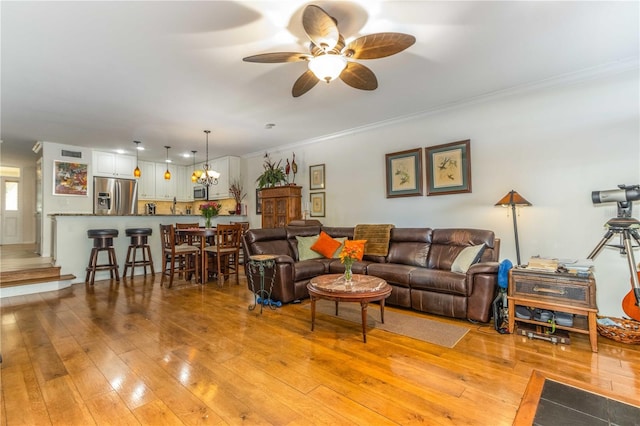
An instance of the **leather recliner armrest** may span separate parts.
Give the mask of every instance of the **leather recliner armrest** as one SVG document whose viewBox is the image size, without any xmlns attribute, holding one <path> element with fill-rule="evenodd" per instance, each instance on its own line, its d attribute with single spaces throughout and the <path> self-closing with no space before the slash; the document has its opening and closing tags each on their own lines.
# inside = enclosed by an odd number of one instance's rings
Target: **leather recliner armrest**
<svg viewBox="0 0 640 426">
<path fill-rule="evenodd" d="M 479 263 L 471 265 L 467 271 L 467 276 L 469 277 L 479 273 L 493 273 L 497 274 L 499 269 L 499 262 L 482 262 L 484 263 Z"/>
</svg>

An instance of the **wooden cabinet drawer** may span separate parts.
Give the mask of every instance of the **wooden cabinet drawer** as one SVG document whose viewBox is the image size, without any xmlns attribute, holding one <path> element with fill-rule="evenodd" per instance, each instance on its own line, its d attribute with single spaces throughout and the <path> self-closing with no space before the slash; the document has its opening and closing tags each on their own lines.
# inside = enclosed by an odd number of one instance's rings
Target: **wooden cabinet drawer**
<svg viewBox="0 0 640 426">
<path fill-rule="evenodd" d="M 567 305 L 591 308 L 596 308 L 595 291 L 595 282 L 592 276 L 586 277 L 578 277 L 574 275 L 551 272 L 526 271 L 524 270 L 514 269 L 510 272 L 511 278 L 509 281 L 509 296 L 559 303 Z"/>
</svg>

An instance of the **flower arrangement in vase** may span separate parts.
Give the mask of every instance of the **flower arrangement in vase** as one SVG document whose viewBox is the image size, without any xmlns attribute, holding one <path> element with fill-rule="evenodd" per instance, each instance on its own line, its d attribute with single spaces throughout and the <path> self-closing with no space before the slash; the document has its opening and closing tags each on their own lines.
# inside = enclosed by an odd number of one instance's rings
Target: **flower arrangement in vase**
<svg viewBox="0 0 640 426">
<path fill-rule="evenodd" d="M 341 263 L 345 265 L 344 279 L 346 283 L 351 283 L 353 277 L 352 270 L 352 266 L 355 261 L 362 257 L 363 248 L 359 246 L 348 246 L 346 244 L 339 255 Z"/>
<path fill-rule="evenodd" d="M 205 219 L 205 228 L 211 228 L 211 219 L 219 214 L 220 209 L 222 205 L 214 201 L 211 201 L 206 203 L 199 206 L 199 211 L 200 209 L 202 215 Z"/>
<path fill-rule="evenodd" d="M 230 186 L 229 190 L 233 197 L 236 203 L 236 214 L 238 215 L 242 214 L 242 208 L 241 201 L 246 197 L 246 193 L 243 193 L 243 186 L 239 180 L 234 180 Z"/>
</svg>

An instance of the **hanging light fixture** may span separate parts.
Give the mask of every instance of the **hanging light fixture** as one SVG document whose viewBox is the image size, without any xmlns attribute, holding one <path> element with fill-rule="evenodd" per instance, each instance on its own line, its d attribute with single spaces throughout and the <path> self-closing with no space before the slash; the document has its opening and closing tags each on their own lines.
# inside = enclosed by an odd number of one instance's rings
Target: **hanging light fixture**
<svg viewBox="0 0 640 426">
<path fill-rule="evenodd" d="M 166 149 L 166 157 L 167 169 L 164 174 L 164 179 L 166 180 L 170 180 L 171 178 L 171 174 L 169 170 L 169 165 L 170 161 L 168 156 L 168 152 L 170 148 L 170 146 L 164 146 Z"/>
<path fill-rule="evenodd" d="M 197 170 L 193 173 L 197 178 L 197 183 L 204 185 L 208 187 L 212 185 L 216 185 L 220 176 L 220 173 L 210 168 L 209 164 L 208 145 L 208 139 L 210 130 L 204 130 L 206 137 L 206 161 L 204 165 L 202 170 Z"/>
<path fill-rule="evenodd" d="M 136 145 L 136 167 L 133 172 L 134 177 L 136 178 L 140 178 L 141 174 L 141 172 L 138 165 L 138 152 L 140 149 L 139 144 L 142 142 L 138 141 L 134 141 L 134 142 Z"/>
<path fill-rule="evenodd" d="M 197 151 L 194 150 L 190 152 L 192 152 L 193 160 L 193 172 L 191 178 L 192 183 L 196 183 L 198 179 L 198 176 L 196 172 L 195 163 L 195 155 Z"/>
</svg>

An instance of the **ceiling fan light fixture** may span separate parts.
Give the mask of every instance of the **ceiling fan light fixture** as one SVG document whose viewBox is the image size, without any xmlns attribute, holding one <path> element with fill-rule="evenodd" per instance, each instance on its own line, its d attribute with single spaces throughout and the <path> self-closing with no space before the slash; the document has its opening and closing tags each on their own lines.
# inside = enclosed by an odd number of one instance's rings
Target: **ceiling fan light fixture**
<svg viewBox="0 0 640 426">
<path fill-rule="evenodd" d="M 322 80 L 328 83 L 337 78 L 338 78 L 347 65 L 347 59 L 343 56 L 339 54 L 329 53 L 317 56 L 309 60 L 308 67 L 320 81 Z"/>
</svg>

